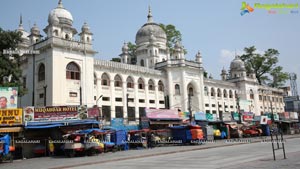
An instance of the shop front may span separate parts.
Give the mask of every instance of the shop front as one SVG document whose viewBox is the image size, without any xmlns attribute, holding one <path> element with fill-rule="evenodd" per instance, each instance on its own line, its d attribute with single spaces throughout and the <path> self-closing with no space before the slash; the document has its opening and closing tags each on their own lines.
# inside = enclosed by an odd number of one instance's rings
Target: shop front
<svg viewBox="0 0 300 169">
<path fill-rule="evenodd" d="M 184 122 L 183 121 L 179 116 L 179 114 L 177 110 L 161 109 L 145 109 L 147 119 L 149 120 L 149 128 L 153 130 L 161 129 L 165 129 L 169 127 L 174 126 L 180 125 Z"/>
<path fill-rule="evenodd" d="M 12 108 L 8 109 L 0 109 L 0 134 L 4 135 L 7 134 L 8 134 L 11 140 L 11 141 L 10 145 L 14 147 L 15 151 L 14 154 L 15 158 L 21 158 L 20 145 L 16 144 L 15 140 L 20 138 L 23 134 L 23 128 L 22 109 L 15 109 Z"/>
<path fill-rule="evenodd" d="M 95 117 L 89 119 L 86 111 L 83 111 L 82 107 L 76 106 L 50 106 L 46 107 L 26 107 L 24 110 L 24 121 L 25 119 L 24 128 L 24 137 L 20 140 L 17 141 L 22 144 L 23 148 L 23 156 L 27 158 L 42 156 L 46 156 L 49 154 L 49 150 L 50 142 L 56 142 L 53 144 L 55 149 L 54 152 L 55 155 L 59 155 L 62 153 L 63 137 L 65 134 L 69 134 L 78 130 L 88 129 L 93 128 L 99 128 L 100 121 L 95 120 Z"/>
</svg>

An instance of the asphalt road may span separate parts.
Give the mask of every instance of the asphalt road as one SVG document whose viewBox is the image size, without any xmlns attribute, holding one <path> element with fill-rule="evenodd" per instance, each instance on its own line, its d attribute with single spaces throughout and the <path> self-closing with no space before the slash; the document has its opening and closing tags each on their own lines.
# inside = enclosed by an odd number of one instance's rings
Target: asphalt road
<svg viewBox="0 0 300 169">
<path fill-rule="evenodd" d="M 148 157 L 117 161 L 110 162 L 106 163 L 102 163 L 91 165 L 85 165 L 71 168 L 76 169 L 90 169 L 103 168 L 108 169 L 112 168 L 123 169 L 147 169 L 178 168 L 182 169 L 187 168 L 187 169 L 200 168 L 206 169 L 213 168 L 241 168 L 243 169 L 250 168 L 300 168 L 299 156 L 300 154 L 300 138 L 287 140 L 286 145 L 286 149 L 287 155 L 289 159 L 283 161 L 282 150 L 276 150 L 278 161 L 274 162 L 270 143 L 268 142 L 247 144 L 231 146 L 200 150 L 192 151 Z"/>
<path fill-rule="evenodd" d="M 278 160 L 274 162 L 270 142 L 264 142 L 260 139 L 251 138 L 251 140 L 247 139 L 241 140 L 234 142 L 229 141 L 225 142 L 224 140 L 197 146 L 185 146 L 163 147 L 151 149 L 123 151 L 114 153 L 109 153 L 101 154 L 97 156 L 69 158 L 63 157 L 49 157 L 35 158 L 23 160 L 17 160 L 12 163 L 4 163 L 0 164 L 0 169 L 4 168 L 13 169 L 37 169 L 50 168 L 54 169 L 70 168 L 83 169 L 104 168 L 106 169 L 111 168 L 126 169 L 143 168 L 141 169 L 156 168 L 206 168 L 230 168 L 235 169 L 240 168 L 244 169 L 261 168 L 276 168 L 280 169 L 291 168 L 300 169 L 300 140 L 299 136 L 292 136 L 297 138 L 286 139 L 286 150 L 288 159 L 282 161 L 282 150 L 277 150 L 276 152 Z"/>
</svg>

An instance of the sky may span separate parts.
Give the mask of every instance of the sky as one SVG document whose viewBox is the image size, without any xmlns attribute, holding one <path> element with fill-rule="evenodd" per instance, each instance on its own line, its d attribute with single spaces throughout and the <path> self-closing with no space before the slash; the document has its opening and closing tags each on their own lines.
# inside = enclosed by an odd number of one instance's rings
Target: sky
<svg viewBox="0 0 300 169">
<path fill-rule="evenodd" d="M 73 16 L 73 25 L 79 33 L 83 24 L 86 21 L 93 32 L 93 46 L 95 50 L 99 52 L 94 58 L 108 60 L 119 55 L 124 42 L 135 42 L 135 36 L 137 32 L 147 20 L 148 6 L 150 5 L 152 10 L 153 18 L 156 23 L 171 24 L 175 26 L 182 34 L 182 44 L 187 50 L 186 59 L 194 60 L 197 52 L 200 51 L 202 55 L 204 68 L 208 72 L 216 79 L 220 79 L 220 74 L 223 67 L 228 70 L 235 53 L 242 54 L 245 47 L 255 46 L 260 54 L 270 48 L 276 49 L 280 52 L 278 65 L 283 66 L 285 72 L 293 72 L 300 76 L 300 43 L 300 8 L 293 9 L 294 13 L 291 13 L 291 9 L 271 9 L 271 15 L 269 10 L 254 8 L 254 11 L 241 16 L 242 1 L 246 1 L 253 8 L 255 3 L 266 4 L 282 3 L 289 4 L 299 3 L 299 0 L 264 0 L 195 0 L 63 0 L 63 5 Z M 0 14 L 0 27 L 6 30 L 14 30 L 18 28 L 20 13 L 23 17 L 23 26 L 28 32 L 35 22 L 45 37 L 43 30 L 47 25 L 48 16 L 49 12 L 57 6 L 58 0 L 2 0 Z M 300 77 L 298 79 L 298 87 L 300 84 Z"/>
</svg>

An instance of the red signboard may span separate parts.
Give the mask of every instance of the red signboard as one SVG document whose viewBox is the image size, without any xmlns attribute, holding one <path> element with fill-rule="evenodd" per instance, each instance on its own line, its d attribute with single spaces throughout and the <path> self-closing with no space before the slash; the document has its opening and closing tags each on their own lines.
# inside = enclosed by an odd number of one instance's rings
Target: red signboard
<svg viewBox="0 0 300 169">
<path fill-rule="evenodd" d="M 68 120 L 77 120 L 79 119 L 78 114 L 78 106 L 52 106 L 50 107 L 46 107 L 34 108 L 34 116 L 33 121 L 51 121 Z"/>
<path fill-rule="evenodd" d="M 88 118 L 96 118 L 100 116 L 100 110 L 97 106 L 96 108 L 89 108 L 88 111 Z"/>
</svg>

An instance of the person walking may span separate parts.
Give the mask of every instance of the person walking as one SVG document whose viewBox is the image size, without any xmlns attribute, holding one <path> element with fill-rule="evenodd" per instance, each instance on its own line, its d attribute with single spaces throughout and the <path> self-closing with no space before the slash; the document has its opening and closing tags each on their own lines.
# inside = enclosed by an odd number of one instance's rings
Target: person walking
<svg viewBox="0 0 300 169">
<path fill-rule="evenodd" d="M 55 147 L 54 146 L 53 141 L 49 136 L 48 144 L 49 156 L 53 156 L 54 155 L 54 151 Z"/>
</svg>

